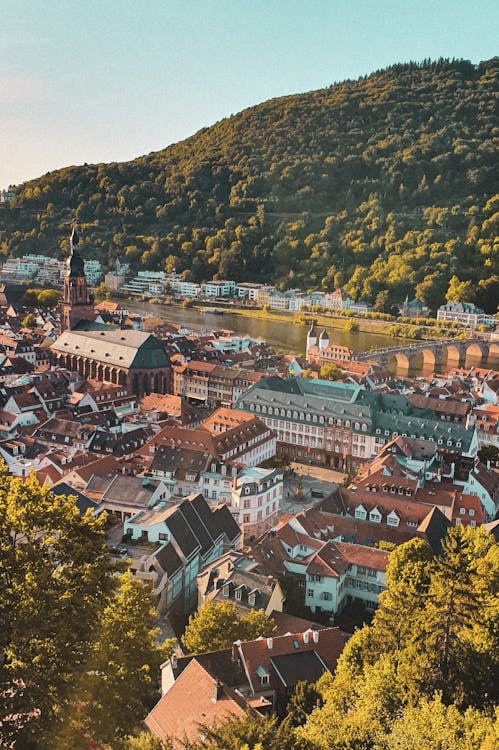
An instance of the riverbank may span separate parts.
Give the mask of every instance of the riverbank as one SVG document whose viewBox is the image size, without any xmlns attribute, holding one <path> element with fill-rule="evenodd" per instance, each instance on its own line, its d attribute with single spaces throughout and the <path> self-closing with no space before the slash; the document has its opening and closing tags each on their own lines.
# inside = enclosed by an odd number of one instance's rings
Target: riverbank
<svg viewBox="0 0 499 750">
<path fill-rule="evenodd" d="M 163 305 L 146 301 L 117 299 L 111 299 L 125 305 L 130 310 L 139 314 L 159 317 L 165 321 L 183 325 L 189 329 L 201 331 L 228 329 L 239 335 L 248 335 L 255 339 L 262 338 L 278 351 L 304 356 L 306 347 L 306 338 L 309 326 L 297 322 L 304 313 L 286 313 L 279 311 L 268 311 L 252 308 L 235 308 L 231 306 L 217 306 L 217 312 L 202 312 L 200 308 L 206 306 L 201 303 L 197 306 L 191 305 L 185 307 L 181 304 Z M 307 312 L 307 318 L 320 319 L 320 325 L 329 329 L 331 343 L 345 346 L 357 353 L 379 348 L 403 344 L 404 340 L 371 326 L 362 325 L 362 330 L 345 331 L 345 324 L 352 318 L 327 318 Z M 360 321 L 364 324 L 368 322 L 380 325 L 381 321 Z"/>
<path fill-rule="evenodd" d="M 311 319 L 315 321 L 318 327 L 332 328 L 338 330 L 345 330 L 346 323 L 351 321 L 358 325 L 357 331 L 367 333 L 373 333 L 390 336 L 389 328 L 392 324 L 392 322 L 373 320 L 368 320 L 363 318 L 342 316 L 330 316 L 322 314 L 309 312 L 281 312 L 273 310 L 266 311 L 260 308 L 225 307 L 221 306 L 220 311 L 252 319 L 281 322 L 285 322 L 309 328 Z M 304 319 L 302 323 L 300 317 Z"/>
</svg>

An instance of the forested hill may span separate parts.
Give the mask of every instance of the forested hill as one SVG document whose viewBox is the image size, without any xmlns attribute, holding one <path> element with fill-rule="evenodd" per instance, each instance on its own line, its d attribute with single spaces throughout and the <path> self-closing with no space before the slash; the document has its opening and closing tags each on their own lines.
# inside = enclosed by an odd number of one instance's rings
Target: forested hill
<svg viewBox="0 0 499 750">
<path fill-rule="evenodd" d="M 110 264 L 116 258 L 127 258 L 136 267 L 183 271 L 188 279 L 199 281 L 214 277 L 277 282 L 282 288 L 297 287 L 330 289 L 342 283 L 353 296 L 377 303 L 379 308 L 415 294 L 432 308 L 443 302 L 453 276 L 452 295 L 456 298 L 473 299 L 494 312 L 497 304 L 499 273 L 493 246 L 499 223 L 499 201 L 497 181 L 497 116 L 494 108 L 498 89 L 499 57 L 476 66 L 466 61 L 445 61 L 397 65 L 364 78 L 333 85 L 327 89 L 271 100 L 224 120 L 182 142 L 130 162 L 72 167 L 56 171 L 21 186 L 9 209 L 0 210 L 0 244 L 4 254 L 65 253 L 68 222 L 76 216 L 82 228 L 82 252 Z"/>
</svg>

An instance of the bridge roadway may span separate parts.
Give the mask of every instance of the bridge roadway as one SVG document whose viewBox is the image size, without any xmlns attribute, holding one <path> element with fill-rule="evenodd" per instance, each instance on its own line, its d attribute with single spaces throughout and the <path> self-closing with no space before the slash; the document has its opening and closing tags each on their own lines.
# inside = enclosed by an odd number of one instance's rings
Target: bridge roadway
<svg viewBox="0 0 499 750">
<path fill-rule="evenodd" d="M 391 360 L 395 360 L 398 368 L 406 370 L 421 365 L 421 356 L 423 366 L 447 365 L 452 367 L 464 367 L 468 358 L 472 357 L 474 364 L 480 363 L 489 366 L 495 366 L 499 361 L 499 343 L 480 338 L 458 340 L 453 339 L 437 340 L 430 340 L 392 347 L 388 347 L 364 352 L 351 356 L 354 361 L 374 361 L 383 366 L 388 366 Z"/>
</svg>

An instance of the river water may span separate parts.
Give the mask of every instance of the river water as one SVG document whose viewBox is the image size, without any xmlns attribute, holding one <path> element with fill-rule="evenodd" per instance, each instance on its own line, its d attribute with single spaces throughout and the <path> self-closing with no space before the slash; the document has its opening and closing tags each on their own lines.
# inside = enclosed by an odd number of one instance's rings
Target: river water
<svg viewBox="0 0 499 750">
<path fill-rule="evenodd" d="M 194 330 L 207 330 L 228 329 L 238 334 L 246 334 L 254 338 L 262 338 L 275 348 L 287 352 L 304 355 L 306 346 L 306 338 L 308 327 L 293 323 L 291 314 L 288 322 L 246 317 L 232 313 L 215 314 L 203 312 L 198 308 L 185 308 L 175 305 L 164 305 L 138 301 L 129 301 L 115 300 L 132 311 L 144 315 L 148 314 L 160 317 L 168 322 L 179 323 Z M 331 343 L 347 346 L 354 352 L 360 352 L 379 347 L 393 346 L 401 343 L 401 339 L 377 333 L 351 332 L 330 328 L 328 331 Z"/>
</svg>

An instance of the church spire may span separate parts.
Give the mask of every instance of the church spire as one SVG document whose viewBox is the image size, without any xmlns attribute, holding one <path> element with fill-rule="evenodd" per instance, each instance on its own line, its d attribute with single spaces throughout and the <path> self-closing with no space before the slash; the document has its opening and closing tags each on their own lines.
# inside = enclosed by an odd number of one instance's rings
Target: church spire
<svg viewBox="0 0 499 750">
<path fill-rule="evenodd" d="M 61 305 L 61 330 L 73 329 L 79 320 L 94 320 L 93 298 L 88 293 L 83 260 L 78 252 L 79 237 L 75 225 L 73 225 L 70 237 L 70 254 L 66 262 L 67 269 L 64 277 L 63 298 Z"/>
<path fill-rule="evenodd" d="M 80 278 L 84 277 L 84 261 L 79 255 L 77 247 L 79 243 L 79 237 L 75 225 L 73 225 L 70 237 L 70 254 L 67 261 L 67 270 L 65 276 L 75 278 Z"/>
</svg>

